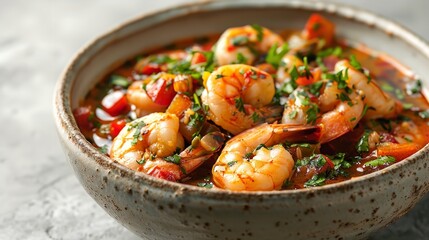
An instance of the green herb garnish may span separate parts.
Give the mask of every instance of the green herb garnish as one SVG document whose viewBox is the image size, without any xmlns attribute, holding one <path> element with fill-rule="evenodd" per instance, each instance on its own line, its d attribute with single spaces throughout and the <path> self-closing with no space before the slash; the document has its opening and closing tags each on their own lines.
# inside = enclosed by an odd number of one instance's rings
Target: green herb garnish
<svg viewBox="0 0 429 240">
<path fill-rule="evenodd" d="M 112 85 L 119 86 L 123 88 L 129 88 L 127 87 L 131 84 L 130 83 L 127 78 L 124 77 L 119 75 L 111 75 L 110 78 L 110 82 Z"/>
<path fill-rule="evenodd" d="M 244 104 L 242 98 L 238 97 L 240 98 L 236 98 L 234 99 L 236 108 L 241 112 L 245 113 L 245 111 Z"/>
<path fill-rule="evenodd" d="M 232 45 L 235 46 L 241 46 L 245 45 L 249 42 L 249 38 L 246 36 L 238 36 L 232 39 Z"/>
<path fill-rule="evenodd" d="M 181 157 L 177 154 L 174 154 L 174 155 L 166 157 L 165 158 L 166 161 L 176 164 L 180 164 Z"/>
<path fill-rule="evenodd" d="M 376 167 L 384 165 L 388 165 L 395 162 L 397 160 L 394 157 L 390 156 L 382 156 L 378 158 L 367 162 L 363 165 L 365 166 Z"/>
<path fill-rule="evenodd" d="M 239 64 L 243 64 L 247 63 L 247 59 L 243 54 L 239 52 L 237 55 L 237 62 L 235 62 Z"/>
<path fill-rule="evenodd" d="M 325 184 L 326 178 L 323 176 L 316 174 L 314 175 L 313 175 L 311 179 L 304 183 L 304 187 L 310 187 L 321 186 Z"/>
<path fill-rule="evenodd" d="M 280 48 L 277 48 L 277 43 L 274 43 L 270 49 L 269 50 L 265 59 L 266 62 L 270 64 L 276 68 L 278 68 L 282 59 L 284 56 L 289 50 L 288 44 L 287 43 L 283 44 Z"/>
<path fill-rule="evenodd" d="M 261 42 L 263 39 L 263 28 L 260 26 L 256 24 L 252 24 L 251 26 L 257 33 L 257 38 L 258 42 Z"/>
<path fill-rule="evenodd" d="M 369 152 L 369 137 L 372 131 L 367 129 L 368 130 L 365 130 L 362 136 L 358 142 L 356 146 L 356 150 L 360 153 L 367 152 Z"/>
</svg>

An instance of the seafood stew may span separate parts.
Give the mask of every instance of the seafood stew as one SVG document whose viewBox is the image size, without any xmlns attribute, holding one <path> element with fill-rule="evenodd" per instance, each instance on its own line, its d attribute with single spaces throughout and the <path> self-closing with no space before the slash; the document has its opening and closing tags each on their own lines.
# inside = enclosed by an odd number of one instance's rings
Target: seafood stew
<svg viewBox="0 0 429 240">
<path fill-rule="evenodd" d="M 278 33 L 255 24 L 227 29 L 224 33 L 203 38 L 182 41 L 135 58 L 114 71 L 90 91 L 79 107 L 74 110 L 75 119 L 82 132 L 91 143 L 116 161 L 132 169 L 160 178 L 208 188 L 220 188 L 239 191 L 294 189 L 314 187 L 346 180 L 382 169 L 411 155 L 427 144 L 429 137 L 427 120 L 429 116 L 428 104 L 421 91 L 421 81 L 416 77 L 404 73 L 391 58 L 335 37 L 335 24 L 315 13 L 310 18 L 302 31 L 285 31 Z"/>
</svg>

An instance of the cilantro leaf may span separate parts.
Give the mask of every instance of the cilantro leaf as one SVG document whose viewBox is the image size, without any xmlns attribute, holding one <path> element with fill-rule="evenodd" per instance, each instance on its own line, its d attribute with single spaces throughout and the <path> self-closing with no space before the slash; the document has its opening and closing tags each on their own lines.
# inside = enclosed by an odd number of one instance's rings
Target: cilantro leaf
<svg viewBox="0 0 429 240">
<path fill-rule="evenodd" d="M 247 63 L 247 59 L 243 54 L 239 52 L 237 55 L 237 59 L 236 63 L 240 64 L 244 64 Z"/>
<path fill-rule="evenodd" d="M 119 75 L 111 75 L 110 78 L 110 82 L 112 85 L 119 86 L 125 88 L 129 88 L 127 87 L 131 84 L 130 83 L 127 78 L 124 77 Z"/>
<path fill-rule="evenodd" d="M 230 41 L 232 41 L 232 45 L 235 46 L 242 46 L 246 45 L 249 41 L 249 38 L 246 36 L 238 36 L 234 38 Z"/>
<path fill-rule="evenodd" d="M 371 130 L 367 130 L 369 129 L 365 130 L 362 136 L 358 142 L 356 146 L 356 150 L 360 153 L 367 152 L 369 152 L 369 137 L 371 133 Z"/>
<path fill-rule="evenodd" d="M 165 158 L 166 161 L 176 164 L 180 164 L 181 157 L 177 154 L 174 154 L 174 155 L 166 157 Z"/>
<path fill-rule="evenodd" d="M 380 157 L 375 159 L 367 162 L 363 165 L 368 167 L 376 167 L 384 165 L 388 165 L 395 162 L 397 160 L 394 157 L 390 156 L 382 156 Z"/>
<path fill-rule="evenodd" d="M 244 104 L 242 98 L 238 97 L 240 98 L 236 98 L 234 99 L 236 108 L 241 112 L 245 113 Z"/>
<path fill-rule="evenodd" d="M 350 65 L 354 67 L 355 69 L 360 70 L 362 69 L 362 66 L 361 65 L 357 60 L 355 55 L 351 55 L 350 58 Z"/>
<path fill-rule="evenodd" d="M 276 43 L 272 45 L 272 46 L 269 50 L 267 55 L 265 59 L 266 62 L 270 64 L 276 68 L 278 68 L 283 57 L 289 50 L 288 44 L 286 43 L 284 43 L 279 49 L 277 43 Z"/>
<path fill-rule="evenodd" d="M 263 39 L 263 28 L 260 26 L 256 24 L 252 24 L 251 26 L 257 33 L 257 38 L 258 42 L 261 42 Z"/>
<path fill-rule="evenodd" d="M 407 84 L 406 86 L 406 90 L 408 95 L 412 95 L 420 93 L 422 89 L 422 84 L 421 80 L 417 80 Z"/>
<path fill-rule="evenodd" d="M 304 183 L 304 187 L 310 187 L 321 186 L 325 184 L 326 178 L 323 176 L 316 174 L 314 175 L 313 175 L 311 179 Z"/>
</svg>

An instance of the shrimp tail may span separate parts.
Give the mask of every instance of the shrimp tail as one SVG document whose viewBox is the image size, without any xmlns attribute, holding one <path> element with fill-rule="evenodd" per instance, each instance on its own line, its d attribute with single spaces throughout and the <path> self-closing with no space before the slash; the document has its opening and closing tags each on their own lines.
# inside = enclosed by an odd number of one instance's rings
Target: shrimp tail
<svg viewBox="0 0 429 240">
<path fill-rule="evenodd" d="M 273 105 L 269 106 L 263 107 L 257 110 L 253 116 L 256 116 L 256 119 L 254 119 L 255 122 L 260 123 L 265 123 L 263 122 L 272 123 L 278 121 L 282 118 L 284 107 L 279 105 Z"/>
<path fill-rule="evenodd" d="M 300 125 L 280 124 L 272 124 L 273 132 L 273 137 L 281 139 L 287 139 L 288 142 L 293 142 L 297 143 L 302 142 L 311 143 L 315 143 L 319 142 L 321 138 L 321 134 L 322 130 L 320 126 L 309 126 L 311 125 L 305 126 Z M 278 140 L 274 142 L 279 142 Z"/>
<path fill-rule="evenodd" d="M 210 132 L 201 138 L 198 142 L 191 145 L 179 154 L 180 158 L 180 162 L 179 164 L 183 173 L 186 174 L 193 171 L 214 155 L 215 153 L 219 151 L 225 142 L 225 137 L 222 133 L 218 132 Z"/>
</svg>

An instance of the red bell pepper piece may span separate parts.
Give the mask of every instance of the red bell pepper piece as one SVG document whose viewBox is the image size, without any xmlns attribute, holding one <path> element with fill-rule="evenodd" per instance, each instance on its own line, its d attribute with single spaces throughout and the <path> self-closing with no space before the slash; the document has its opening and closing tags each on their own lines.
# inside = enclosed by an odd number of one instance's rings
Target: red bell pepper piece
<svg viewBox="0 0 429 240">
<path fill-rule="evenodd" d="M 140 72 L 145 75 L 150 75 L 161 72 L 161 68 L 158 64 L 154 64 L 150 63 L 151 64 L 146 65 L 142 68 Z"/>
<path fill-rule="evenodd" d="M 335 29 L 335 25 L 330 21 L 318 14 L 312 14 L 308 20 L 305 26 L 304 32 L 304 36 L 308 39 L 322 38 L 325 39 L 325 40 L 328 45 L 332 43 L 334 38 Z"/>
<path fill-rule="evenodd" d="M 87 106 L 83 106 L 74 110 L 73 113 L 74 117 L 79 128 L 87 130 L 91 130 L 93 128 L 93 124 L 91 121 L 90 116 L 94 113 L 91 111 L 91 107 Z"/>
<path fill-rule="evenodd" d="M 195 52 L 193 56 L 191 61 L 191 65 L 194 65 L 206 62 L 207 60 L 204 54 L 199 52 Z"/>
<path fill-rule="evenodd" d="M 168 106 L 169 105 L 176 94 L 176 93 L 173 86 L 173 79 L 168 80 L 168 81 L 162 78 L 160 78 L 155 82 L 147 85 L 146 87 L 146 91 L 151 100 L 156 103 L 164 106 Z"/>
<path fill-rule="evenodd" d="M 128 103 L 125 94 L 121 91 L 115 91 L 111 93 L 104 97 L 101 103 L 103 110 L 112 116 L 117 116 L 125 112 L 126 109 L 128 109 Z"/>
<path fill-rule="evenodd" d="M 110 134 L 112 138 L 115 138 L 125 126 L 127 122 L 125 119 L 119 119 L 112 122 L 111 121 L 110 128 Z"/>
</svg>

